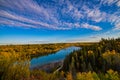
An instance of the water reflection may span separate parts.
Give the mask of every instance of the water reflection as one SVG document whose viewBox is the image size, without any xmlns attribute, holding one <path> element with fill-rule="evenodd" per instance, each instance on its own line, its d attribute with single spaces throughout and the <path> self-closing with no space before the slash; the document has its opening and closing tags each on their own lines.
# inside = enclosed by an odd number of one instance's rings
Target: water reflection
<svg viewBox="0 0 120 80">
<path fill-rule="evenodd" d="M 52 62 L 56 62 L 61 60 L 65 60 L 63 59 L 69 54 L 75 50 L 77 50 L 81 48 L 79 47 L 71 46 L 73 47 L 69 47 L 61 50 L 53 54 L 50 54 L 46 56 L 42 56 L 35 58 L 33 58 L 30 62 L 30 68 L 34 68 L 35 67 L 44 65 Z"/>
</svg>

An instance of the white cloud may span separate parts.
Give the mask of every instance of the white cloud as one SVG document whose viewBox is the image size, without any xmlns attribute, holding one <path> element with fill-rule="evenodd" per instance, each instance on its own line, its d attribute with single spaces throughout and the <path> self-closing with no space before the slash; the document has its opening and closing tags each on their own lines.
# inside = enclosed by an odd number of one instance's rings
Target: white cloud
<svg viewBox="0 0 120 80">
<path fill-rule="evenodd" d="M 104 21 L 106 17 L 106 13 L 104 11 L 104 13 L 97 9 L 98 10 L 93 10 L 88 13 L 88 17 L 92 18 L 94 21 L 99 22 Z"/>
<path fill-rule="evenodd" d="M 79 23 L 75 23 L 74 25 L 76 28 L 80 28 L 81 26 Z"/>
<path fill-rule="evenodd" d="M 11 0 L 13 1 L 7 0 L 0 0 L 0 3 L 3 8 L 7 8 L 5 10 L 4 9 L 2 10 L 0 12 L 1 13 L 3 14 L 0 16 L 5 17 L 20 18 L 21 19 L 22 18 L 23 20 L 22 16 L 23 17 L 25 16 L 23 15 L 30 16 L 29 18 L 27 16 L 26 19 L 25 17 L 23 21 L 25 20 L 26 21 L 27 17 L 28 19 L 30 19 L 29 22 L 31 19 L 31 18 L 35 20 L 39 20 L 48 22 L 51 21 L 53 21 L 51 22 L 57 24 L 58 22 L 57 18 L 53 16 L 56 16 L 52 13 L 54 12 L 50 10 L 52 9 L 45 8 L 42 6 L 38 5 L 38 3 L 32 0 Z M 7 11 L 11 12 L 11 10 L 13 14 L 11 15 L 9 15 L 9 13 L 7 17 L 6 14 L 4 16 L 3 11 L 4 10 L 4 12 L 9 12 Z M 16 14 L 20 14 L 18 15 L 16 16 Z M 13 16 L 15 15 L 16 17 Z"/>
<path fill-rule="evenodd" d="M 115 24 L 115 30 L 120 30 L 120 22 L 119 22 Z"/>
<path fill-rule="evenodd" d="M 81 28 L 91 29 L 97 31 L 102 30 L 102 28 L 98 26 L 87 24 L 89 23 L 83 23 L 81 26 Z"/>
<path fill-rule="evenodd" d="M 58 28 L 54 25 L 49 24 L 44 22 L 34 20 L 21 16 L 14 14 L 4 11 L 1 10 L 0 13 L 0 15 L 5 17 L 9 19 L 10 19 L 8 25 L 10 24 L 10 20 L 11 20 L 13 24 L 13 20 L 15 24 L 13 25 L 19 26 L 22 24 L 29 26 L 28 25 L 30 26 L 31 24 L 31 28 L 34 24 L 34 26 L 39 28 L 40 26 L 44 26 L 46 28 L 58 29 L 60 28 Z M 5 21 L 6 19 L 0 18 L 1 19 L 0 23 L 2 23 L 3 19 Z M 25 24 L 25 23 L 29 23 L 30 24 Z M 23 26 L 23 25 L 21 26 L 25 27 L 27 26 Z M 7 22 L 9 20 L 6 21 Z"/>
<path fill-rule="evenodd" d="M 109 15 L 109 20 L 111 23 L 115 23 L 118 19 L 119 21 L 119 17 L 115 15 Z"/>
<path fill-rule="evenodd" d="M 62 25 L 63 26 L 68 26 L 70 28 L 68 29 L 77 28 L 81 28 L 90 29 L 95 31 L 99 31 L 103 29 L 102 28 L 98 26 L 87 24 L 89 23 L 83 23 L 81 24 L 77 22 L 75 23 L 64 22 Z"/>
<path fill-rule="evenodd" d="M 77 7 L 76 7 L 69 1 L 64 2 L 67 4 L 67 8 L 63 9 L 63 14 L 66 13 L 71 17 L 74 19 L 80 20 L 80 19 L 84 17 L 81 11 L 77 9 L 79 8 Z"/>
<path fill-rule="evenodd" d="M 117 2 L 119 0 L 101 0 L 103 4 L 106 4 L 111 5 Z"/>
<path fill-rule="evenodd" d="M 89 7 L 85 5 L 85 6 L 82 7 L 83 11 L 84 10 L 85 13 L 84 16 L 86 13 L 87 19 L 88 20 L 94 21 L 99 23 L 100 22 L 108 22 L 113 25 L 114 25 L 114 29 L 118 29 L 118 26 L 120 22 L 120 10 L 117 11 L 112 13 L 112 14 L 106 12 L 100 11 L 99 7 L 101 6 L 93 8 L 89 8 Z M 116 2 L 118 3 L 119 3 L 120 1 L 118 2 L 117 1 L 117 0 L 116 1 L 112 0 L 104 0 L 103 3 L 103 4 L 107 4 L 111 5 Z"/>
<path fill-rule="evenodd" d="M 111 5 L 116 4 L 116 6 L 120 7 L 120 0 L 101 0 L 102 5 L 103 4 L 106 4 L 110 6 Z"/>
<path fill-rule="evenodd" d="M 114 28 L 112 29 L 116 30 L 120 29 L 120 15 L 118 15 L 115 13 L 113 14 L 108 14 L 109 18 L 108 19 L 109 22 L 114 25 Z M 119 11 L 119 13 L 120 13 L 120 12 Z"/>
<path fill-rule="evenodd" d="M 6 25 L 19 27 L 30 28 L 37 28 L 37 26 L 28 24 L 26 24 L 18 22 L 5 19 L 4 18 L 1 22 L 0 20 L 0 24 Z"/>
<path fill-rule="evenodd" d="M 96 8 L 90 9 L 89 7 L 85 6 L 82 7 L 84 8 L 82 8 L 87 16 L 87 19 L 97 22 L 105 21 L 106 19 L 106 15 L 108 15 L 104 12 L 102 12 L 98 9 L 100 8 Z"/>
<path fill-rule="evenodd" d="M 116 5 L 119 7 L 120 7 L 120 1 L 118 1 Z"/>
<path fill-rule="evenodd" d="M 67 29 L 80 28 L 81 28 L 81 26 L 78 22 L 74 23 L 68 22 L 64 22 L 60 24 L 62 25 L 61 26 L 68 28 Z"/>
<path fill-rule="evenodd" d="M 49 14 L 45 8 L 44 10 L 44 7 L 38 5 L 35 1 L 31 0 L 11 0 L 13 1 L 9 0 L 0 0 L 1 6 L 5 7 L 14 11 L 17 10 L 15 11 L 19 11 L 19 13 L 23 12 L 27 14 L 29 13 L 33 13 L 39 15 L 40 17 L 41 14 L 45 16 L 43 17 L 49 18 Z"/>
</svg>

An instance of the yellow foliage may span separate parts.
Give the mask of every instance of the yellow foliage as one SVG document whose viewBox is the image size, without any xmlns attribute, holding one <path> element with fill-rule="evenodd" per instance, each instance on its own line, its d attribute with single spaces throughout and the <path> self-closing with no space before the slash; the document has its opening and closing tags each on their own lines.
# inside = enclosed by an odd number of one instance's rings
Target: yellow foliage
<svg viewBox="0 0 120 80">
<path fill-rule="evenodd" d="M 96 73 L 92 72 L 94 73 L 90 72 L 84 72 L 80 73 L 81 72 L 77 73 L 76 80 L 100 80 Z"/>
<path fill-rule="evenodd" d="M 93 53 L 92 49 L 91 51 L 90 49 L 88 52 L 88 55 L 92 55 Z"/>
<path fill-rule="evenodd" d="M 73 80 L 72 75 L 71 73 L 67 73 L 67 75 L 66 79 L 69 80 Z"/>
<path fill-rule="evenodd" d="M 112 54 L 116 54 L 116 51 L 114 50 L 112 50 Z"/>
<path fill-rule="evenodd" d="M 111 56 L 116 54 L 116 51 L 114 50 L 111 51 L 107 50 L 103 55 L 103 57 Z"/>
<path fill-rule="evenodd" d="M 60 71 L 62 72 L 60 74 L 63 78 L 65 73 L 64 72 L 64 71 Z"/>
<path fill-rule="evenodd" d="M 98 50 L 101 50 L 100 46 L 99 48 L 98 46 Z"/>
<path fill-rule="evenodd" d="M 120 80 L 119 76 L 117 72 L 112 70 L 111 68 L 110 70 L 108 70 L 106 75 L 104 76 L 109 80 Z"/>
</svg>

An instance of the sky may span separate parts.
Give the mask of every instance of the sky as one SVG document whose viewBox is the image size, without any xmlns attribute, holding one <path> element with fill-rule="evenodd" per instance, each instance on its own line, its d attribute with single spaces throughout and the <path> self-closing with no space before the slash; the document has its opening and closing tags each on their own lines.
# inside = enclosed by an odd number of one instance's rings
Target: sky
<svg viewBox="0 0 120 80">
<path fill-rule="evenodd" d="M 102 38 L 115 38 L 120 37 L 120 0 L 0 0 L 0 44 L 24 44 L 45 43 L 50 43 L 71 42 L 91 42 L 98 41 Z"/>
</svg>

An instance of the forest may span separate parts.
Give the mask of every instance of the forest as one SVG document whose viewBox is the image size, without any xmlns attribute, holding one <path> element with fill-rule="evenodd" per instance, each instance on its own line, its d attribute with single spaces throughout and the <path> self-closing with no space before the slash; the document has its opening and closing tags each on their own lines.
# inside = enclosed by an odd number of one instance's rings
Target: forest
<svg viewBox="0 0 120 80">
<path fill-rule="evenodd" d="M 12 53 L 21 54 L 19 55 L 24 55 L 32 57 L 40 56 L 45 55 L 59 51 L 61 49 L 72 46 L 80 46 L 89 45 L 93 44 L 93 42 L 91 43 L 79 43 L 81 44 L 75 43 L 63 43 L 49 44 L 33 44 L 19 45 L 0 45 L 0 54 Z"/>
<path fill-rule="evenodd" d="M 48 44 L 35 44 L 29 45 L 31 44 L 25 45 L 1 45 L 0 48 L 0 80 L 120 80 L 120 38 L 115 39 L 113 38 L 104 39 L 102 38 L 100 42 L 96 43 L 66 43 Z M 44 71 L 36 69 L 35 70 L 31 70 L 29 69 L 30 63 L 30 59 L 33 57 L 41 56 L 50 54 L 55 52 L 63 48 L 69 47 L 70 46 L 76 46 L 81 47 L 81 49 L 76 51 L 74 51 L 67 56 L 66 57 L 64 61 L 63 66 L 61 70 L 55 73 L 48 73 Z"/>
<path fill-rule="evenodd" d="M 120 38 L 116 38 L 118 39 L 101 39 L 101 40 L 98 44 L 94 44 L 89 46 L 83 46 L 81 50 L 76 51 L 72 52 L 69 56 L 67 56 L 64 62 L 63 71 L 68 72 L 72 75 L 73 79 L 79 78 L 80 76 L 80 80 L 81 80 L 82 76 L 88 75 L 92 75 L 92 78 L 89 80 L 95 80 L 93 79 L 102 80 L 120 80 Z M 87 78 L 83 77 L 84 78 L 86 79 Z"/>
</svg>

